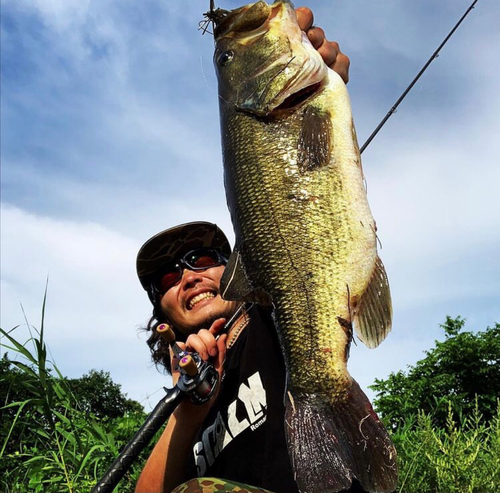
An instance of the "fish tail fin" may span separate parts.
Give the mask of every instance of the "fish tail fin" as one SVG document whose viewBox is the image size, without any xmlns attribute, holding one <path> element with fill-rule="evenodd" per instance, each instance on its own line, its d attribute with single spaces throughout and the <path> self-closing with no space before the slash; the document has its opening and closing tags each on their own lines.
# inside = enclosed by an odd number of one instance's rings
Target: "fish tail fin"
<svg viewBox="0 0 500 493">
<path fill-rule="evenodd" d="M 289 453 L 297 484 L 301 493 L 331 493 L 349 489 L 354 479 L 358 481 L 366 492 L 390 492 L 395 490 L 397 482 L 396 450 L 386 430 L 374 411 L 368 399 L 354 379 L 345 399 L 332 404 L 326 395 L 288 392 L 286 400 L 285 423 Z"/>
</svg>

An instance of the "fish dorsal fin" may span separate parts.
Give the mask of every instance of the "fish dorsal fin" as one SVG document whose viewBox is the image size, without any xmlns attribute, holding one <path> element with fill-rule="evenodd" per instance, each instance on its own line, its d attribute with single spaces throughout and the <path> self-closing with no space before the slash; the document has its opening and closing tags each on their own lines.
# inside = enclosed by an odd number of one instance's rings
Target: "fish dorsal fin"
<svg viewBox="0 0 500 493">
<path fill-rule="evenodd" d="M 270 296 L 263 290 L 259 288 L 255 288 L 249 279 L 246 272 L 242 257 L 237 246 L 229 258 L 229 259 L 220 282 L 220 291 L 222 298 L 226 300 L 255 302 L 266 306 L 271 304 Z"/>
<path fill-rule="evenodd" d="M 353 311 L 354 316 L 353 320 L 355 329 L 359 338 L 364 344 L 370 348 L 375 348 L 383 341 L 391 329 L 392 319 L 392 305 L 389 285 L 385 269 L 378 255 L 377 256 L 372 276 L 366 289 Z"/>
</svg>

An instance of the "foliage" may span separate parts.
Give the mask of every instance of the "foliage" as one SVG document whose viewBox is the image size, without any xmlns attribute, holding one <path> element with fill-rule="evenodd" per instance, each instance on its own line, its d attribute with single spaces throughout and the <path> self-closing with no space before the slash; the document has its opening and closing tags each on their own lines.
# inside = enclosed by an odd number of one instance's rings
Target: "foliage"
<svg viewBox="0 0 500 493">
<path fill-rule="evenodd" d="M 48 360 L 44 335 L 43 314 L 40 333 L 30 327 L 32 337 L 23 345 L 14 336 L 15 328 L 8 332 L 0 328 L 1 336 L 9 342 L 4 347 L 22 358 L 11 362 L 5 354 L 0 362 L 2 400 L 5 405 L 0 409 L 2 440 L 0 444 L 0 487 L 5 491 L 42 492 L 89 491 L 102 476 L 121 449 L 144 421 L 146 416 L 137 403 L 116 395 L 117 386 L 106 373 L 91 372 L 80 387 L 67 381 L 61 374 L 56 365 Z M 89 382 L 97 381 L 114 396 L 109 402 L 119 405 L 109 407 L 113 415 L 105 416 L 106 406 L 99 408 L 93 407 L 93 398 L 86 401 L 77 395 Z M 144 460 L 151 451 L 151 444 L 118 485 L 119 491 L 132 491 Z"/>
<path fill-rule="evenodd" d="M 120 385 L 113 382 L 108 372 L 93 370 L 79 378 L 68 380 L 69 387 L 74 395 L 78 396 L 79 406 L 84 411 L 92 414 L 99 418 L 116 418 L 128 413 L 140 412 L 143 409 L 141 405 L 135 401 L 127 398 L 122 394 Z"/>
<path fill-rule="evenodd" d="M 500 394 L 500 324 L 477 333 L 462 331 L 465 321 L 460 316 L 454 319 L 448 316 L 442 327 L 445 333 L 444 342 L 435 341 L 435 347 L 426 352 L 426 357 L 418 362 L 405 373 L 401 371 L 390 374 L 386 380 L 377 379 L 371 387 L 377 394 L 374 400 L 374 406 L 390 429 L 394 430 L 408 422 L 408 417 L 416 418 L 422 411 L 431 417 L 438 427 L 445 428 L 448 423 L 448 416 L 450 407 L 456 419 L 460 420 L 462 415 L 469 415 L 477 407 L 484 420 L 490 421 L 496 414 L 497 398 Z"/>
<path fill-rule="evenodd" d="M 400 479 L 398 491 L 407 493 L 420 492 L 500 492 L 500 404 L 497 398 L 499 394 L 499 325 L 477 334 L 462 331 L 464 322 L 460 317 L 453 319 L 448 317 L 444 325 L 446 340 L 427 352 L 426 357 L 406 374 L 400 372 L 393 374 L 385 381 L 377 380 L 373 387 L 377 391 L 376 408 L 390 426 L 392 436 L 398 452 Z M 67 380 L 47 357 L 42 315 L 41 329 L 22 345 L 14 336 L 15 328 L 8 332 L 0 328 L 0 333 L 8 342 L 4 347 L 22 357 L 11 362 L 5 353 L 0 362 L 0 390 L 4 406 L 0 408 L 0 487 L 6 492 L 72 492 L 89 491 L 102 476 L 121 449 L 144 421 L 145 415 L 138 404 L 125 398 L 107 373 L 93 370 L 79 379 Z M 154 439 L 117 487 L 117 491 L 132 491 L 144 460 L 151 451 Z"/>
<path fill-rule="evenodd" d="M 393 439 L 397 449 L 400 478 L 398 491 L 408 493 L 442 492 L 453 493 L 491 493 L 500 491 L 500 406 L 488 424 L 476 407 L 470 416 L 461 415 L 459 422 L 455 421 L 450 401 L 445 428 L 438 428 L 433 425 L 432 416 L 422 412 L 416 417 L 409 417 L 393 434 Z"/>
<path fill-rule="evenodd" d="M 500 361 L 500 324 L 477 333 L 464 331 L 465 319 L 447 317 L 442 327 L 445 333 L 445 341 L 435 341 L 435 347 L 425 352 L 425 357 L 405 372 L 392 373 L 386 380 L 377 380 L 371 388 L 377 392 L 374 404 L 377 411 L 388 426 L 397 450 L 400 475 L 399 491 L 407 493 L 418 492 L 500 492 Z"/>
</svg>

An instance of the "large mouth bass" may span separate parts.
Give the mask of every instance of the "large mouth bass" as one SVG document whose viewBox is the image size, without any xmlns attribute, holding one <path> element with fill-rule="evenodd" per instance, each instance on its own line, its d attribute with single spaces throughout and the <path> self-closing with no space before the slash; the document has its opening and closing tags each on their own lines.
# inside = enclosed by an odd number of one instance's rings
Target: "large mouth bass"
<svg viewBox="0 0 500 493">
<path fill-rule="evenodd" d="M 359 152 L 346 87 L 340 77 L 326 66 L 300 29 L 291 2 L 279 1 L 271 5 L 261 1 L 232 11 L 213 11 L 216 47 L 214 58 L 218 79 L 225 187 L 237 243 L 220 284 L 225 299 L 272 302 L 287 366 L 286 418 L 285 423 L 289 452 L 300 492 L 324 493 L 348 489 L 354 477 L 369 491 L 393 491 L 397 482 L 396 452 L 387 432 L 374 412 L 369 401 L 347 370 L 347 360 L 354 327 L 360 339 L 370 347 L 375 347 L 385 338 L 391 327 L 391 303 L 388 283 L 384 268 L 378 256 L 375 226 L 367 201 Z"/>
</svg>

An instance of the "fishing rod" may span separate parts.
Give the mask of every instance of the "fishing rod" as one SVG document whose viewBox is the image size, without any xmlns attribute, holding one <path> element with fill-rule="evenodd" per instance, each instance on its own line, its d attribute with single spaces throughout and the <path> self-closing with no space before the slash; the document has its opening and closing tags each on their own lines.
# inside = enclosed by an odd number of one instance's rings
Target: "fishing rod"
<svg viewBox="0 0 500 493">
<path fill-rule="evenodd" d="M 473 2 L 436 50 L 429 59 L 417 75 L 389 111 L 369 137 L 360 149 L 361 154 L 371 142 L 392 115 L 396 112 L 397 108 L 425 71 L 432 62 L 432 61 L 438 57 L 441 50 L 467 16 L 474 8 L 478 0 L 474 0 Z"/>
<path fill-rule="evenodd" d="M 168 324 L 160 324 L 156 329 L 158 333 L 169 345 L 173 353 L 179 361 L 178 366 L 180 376 L 176 385 L 170 389 L 165 388 L 166 394 L 158 403 L 143 424 L 113 462 L 101 479 L 92 489 L 90 493 L 111 493 L 122 478 L 143 450 L 181 402 L 188 396 L 195 404 L 201 405 L 206 402 L 214 395 L 219 383 L 219 375 L 212 364 L 203 360 L 198 353 L 185 351 L 177 344 L 174 331 Z M 242 304 L 225 324 L 217 336 L 227 333 L 238 317 L 247 313 L 253 307 L 253 303 Z"/>
<path fill-rule="evenodd" d="M 113 462 L 99 482 L 92 488 L 91 493 L 111 493 L 139 455 L 185 397 L 189 397 L 194 404 L 202 404 L 210 399 L 217 389 L 219 377 L 213 365 L 203 360 L 198 353 L 193 353 L 182 350 L 176 342 L 174 333 L 171 327 L 165 324 L 160 324 L 157 329 L 158 333 L 168 342 L 173 352 L 179 360 L 178 368 L 180 373 L 179 379 L 176 385 L 170 389 L 165 388 L 166 396 L 161 399 L 139 429 Z"/>
</svg>

